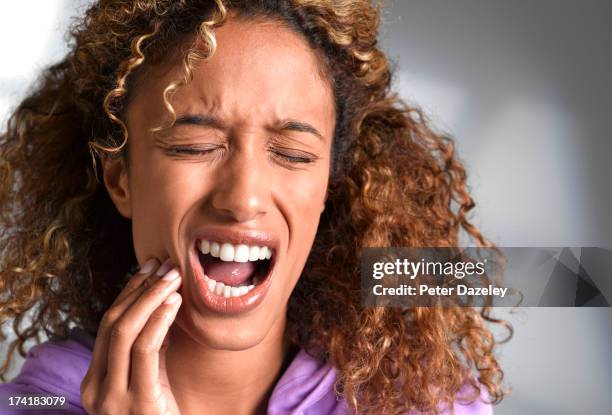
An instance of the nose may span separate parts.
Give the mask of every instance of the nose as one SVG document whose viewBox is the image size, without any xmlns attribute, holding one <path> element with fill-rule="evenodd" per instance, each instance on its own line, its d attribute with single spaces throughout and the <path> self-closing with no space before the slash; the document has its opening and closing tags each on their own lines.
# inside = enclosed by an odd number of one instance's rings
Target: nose
<svg viewBox="0 0 612 415">
<path fill-rule="evenodd" d="M 265 214 L 269 208 L 270 198 L 270 186 L 265 177 L 265 155 L 259 154 L 252 148 L 233 149 L 231 154 L 225 162 L 219 168 L 218 180 L 213 189 L 212 205 L 216 213 L 237 222 L 247 222 Z"/>
</svg>

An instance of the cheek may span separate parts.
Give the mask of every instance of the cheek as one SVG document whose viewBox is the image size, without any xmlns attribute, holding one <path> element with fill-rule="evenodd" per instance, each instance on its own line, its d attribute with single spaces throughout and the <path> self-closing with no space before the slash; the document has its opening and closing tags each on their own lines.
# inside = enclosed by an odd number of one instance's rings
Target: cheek
<svg viewBox="0 0 612 415">
<path fill-rule="evenodd" d="M 319 168 L 312 174 L 304 175 L 304 176 L 285 181 L 283 192 L 291 202 L 294 207 L 295 211 L 302 215 L 307 215 L 307 217 L 317 217 L 320 215 L 325 199 L 328 181 L 328 171 L 324 168 Z"/>
<path fill-rule="evenodd" d="M 328 180 L 328 170 L 324 167 L 312 175 L 305 175 L 301 178 L 296 178 L 291 181 L 287 181 L 283 188 L 283 199 L 286 201 L 285 206 L 287 210 L 289 229 L 289 236 L 290 244 L 293 244 L 296 251 L 300 252 L 299 259 L 304 261 L 297 261 L 300 263 L 305 262 L 315 237 L 321 213 L 325 202 Z"/>
<path fill-rule="evenodd" d="M 144 168 L 134 174 L 132 191 L 133 197 L 133 227 L 135 248 L 139 258 L 153 256 L 160 258 L 164 257 L 173 252 L 173 247 L 178 246 L 177 235 L 181 220 L 199 196 L 198 190 L 202 184 L 201 178 L 193 171 L 179 171 L 181 166 L 174 164 L 166 163 L 162 161 L 149 168 Z"/>
</svg>

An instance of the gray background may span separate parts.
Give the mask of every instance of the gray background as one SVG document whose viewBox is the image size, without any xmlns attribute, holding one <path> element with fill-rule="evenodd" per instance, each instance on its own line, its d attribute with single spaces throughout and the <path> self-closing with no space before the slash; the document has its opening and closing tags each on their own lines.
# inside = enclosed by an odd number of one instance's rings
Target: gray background
<svg viewBox="0 0 612 415">
<path fill-rule="evenodd" d="M 459 155 L 468 169 L 470 187 L 477 203 L 472 219 L 492 241 L 505 246 L 596 246 L 612 250 L 612 191 L 609 159 L 612 155 L 612 140 L 608 128 L 612 81 L 612 2 L 602 1 L 409 0 L 386 3 L 381 43 L 397 67 L 395 85 L 402 97 L 423 107 L 435 126 L 457 139 Z M 499 350 L 511 395 L 495 409 L 495 414 L 612 414 L 612 309 L 586 309 L 530 308 L 511 315 L 500 309 L 499 316 L 509 318 L 517 330 L 512 341 Z M 54 0 L 25 0 L 0 4 L 0 119 L 4 119 L 41 67 L 61 57 L 64 51 L 63 34 L 70 16 L 79 13 L 86 1 Z"/>
</svg>

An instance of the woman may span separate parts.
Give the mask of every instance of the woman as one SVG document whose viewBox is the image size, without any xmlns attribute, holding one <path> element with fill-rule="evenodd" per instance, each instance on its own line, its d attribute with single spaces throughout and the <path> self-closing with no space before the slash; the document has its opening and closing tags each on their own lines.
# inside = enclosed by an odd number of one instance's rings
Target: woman
<svg viewBox="0 0 612 415">
<path fill-rule="evenodd" d="M 466 191 L 464 169 L 455 159 L 452 141 L 430 130 L 419 111 L 404 105 L 391 93 L 389 64 L 377 45 L 379 10 L 366 1 L 155 1 L 99 0 L 72 31 L 72 50 L 63 61 L 47 70 L 38 88 L 17 108 L 2 139 L 2 228 L 8 230 L 3 241 L 1 319 L 12 319 L 16 338 L 1 373 L 15 350 L 44 331 L 55 340 L 32 348 L 19 376 L 1 389 L 7 393 L 66 394 L 73 413 L 218 414 L 310 414 L 428 412 L 490 414 L 490 401 L 500 401 L 502 372 L 492 350 L 496 343 L 486 324 L 489 309 L 445 308 L 362 308 L 359 297 L 359 249 L 370 246 L 455 246 L 462 228 L 481 245 L 490 245 L 465 217 L 474 204 Z M 126 281 L 122 276 L 136 263 L 140 270 Z"/>
</svg>

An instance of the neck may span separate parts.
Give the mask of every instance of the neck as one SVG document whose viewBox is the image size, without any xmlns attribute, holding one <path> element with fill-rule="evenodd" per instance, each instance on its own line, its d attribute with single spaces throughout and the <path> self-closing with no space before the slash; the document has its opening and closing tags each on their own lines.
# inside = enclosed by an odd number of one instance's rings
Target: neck
<svg viewBox="0 0 612 415">
<path fill-rule="evenodd" d="M 284 319 L 273 327 L 264 340 L 252 348 L 237 351 L 213 349 L 197 342 L 177 325 L 172 326 L 169 345 L 166 354 L 166 369 L 173 393 L 182 414 L 229 414 L 244 415 L 265 414 L 268 401 L 274 387 L 285 368 L 289 351 L 289 344 L 285 340 L 284 331 L 286 323 Z"/>
</svg>

